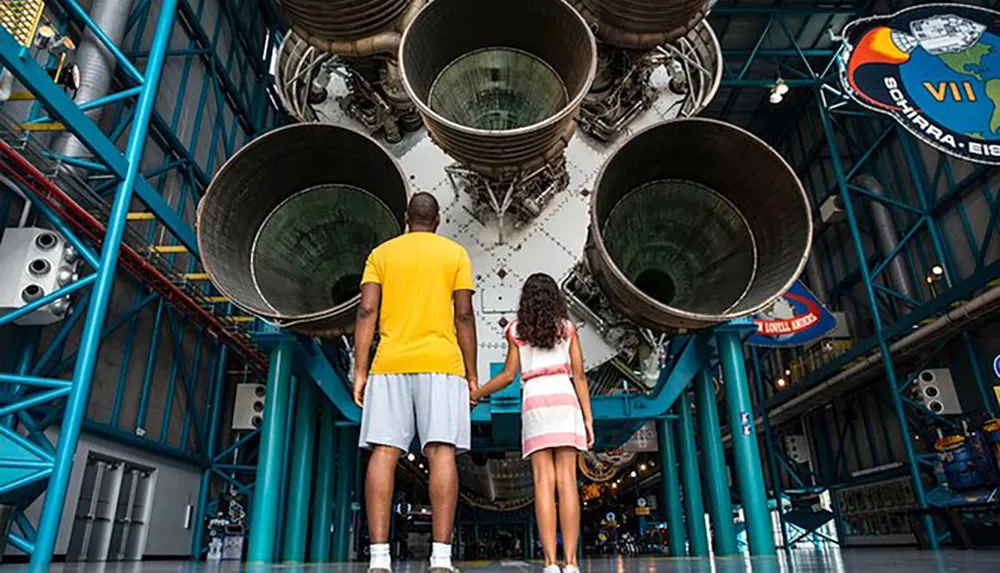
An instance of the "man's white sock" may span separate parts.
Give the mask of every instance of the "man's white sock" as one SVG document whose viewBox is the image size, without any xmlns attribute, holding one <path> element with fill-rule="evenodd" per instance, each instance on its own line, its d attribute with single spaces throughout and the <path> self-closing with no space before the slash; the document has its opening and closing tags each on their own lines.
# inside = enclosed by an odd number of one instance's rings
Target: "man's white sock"
<svg viewBox="0 0 1000 573">
<path fill-rule="evenodd" d="M 370 562 L 369 569 L 378 569 L 391 570 L 391 561 L 390 546 L 387 542 L 383 544 L 374 544 L 370 545 Z"/>
<path fill-rule="evenodd" d="M 435 568 L 443 568 L 452 569 L 451 557 L 452 553 L 451 544 L 433 542 L 432 545 L 432 552 L 430 562 L 430 567 Z"/>
</svg>

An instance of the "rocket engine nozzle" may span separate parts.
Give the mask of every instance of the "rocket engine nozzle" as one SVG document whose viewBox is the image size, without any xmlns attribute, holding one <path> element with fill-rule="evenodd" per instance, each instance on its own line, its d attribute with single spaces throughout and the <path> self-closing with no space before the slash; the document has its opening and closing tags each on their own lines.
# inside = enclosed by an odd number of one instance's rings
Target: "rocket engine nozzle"
<svg viewBox="0 0 1000 573">
<path fill-rule="evenodd" d="M 308 334 L 337 334 L 350 331 L 359 299 L 359 285 L 366 257 L 373 247 L 402 232 L 408 195 L 407 182 L 395 159 L 371 138 L 347 128 L 309 122 L 274 130 L 243 147 L 216 174 L 199 206 L 197 232 L 204 267 L 215 286 L 243 311 Z"/>
</svg>

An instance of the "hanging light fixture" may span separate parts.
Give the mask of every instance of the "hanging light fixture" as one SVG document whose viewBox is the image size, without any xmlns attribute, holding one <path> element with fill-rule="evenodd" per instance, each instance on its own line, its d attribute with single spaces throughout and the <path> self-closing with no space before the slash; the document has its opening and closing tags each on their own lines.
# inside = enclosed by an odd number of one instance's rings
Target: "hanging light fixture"
<svg viewBox="0 0 1000 573">
<path fill-rule="evenodd" d="M 779 77 L 771 88 L 768 100 L 771 104 L 778 104 L 782 102 L 784 97 L 790 90 L 789 86 L 785 83 L 783 79 Z"/>
</svg>

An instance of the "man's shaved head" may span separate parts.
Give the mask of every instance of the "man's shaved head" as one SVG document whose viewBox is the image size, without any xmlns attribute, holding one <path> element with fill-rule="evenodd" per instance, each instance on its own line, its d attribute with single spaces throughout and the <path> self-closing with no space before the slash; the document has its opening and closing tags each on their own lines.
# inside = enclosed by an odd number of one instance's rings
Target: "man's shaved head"
<svg viewBox="0 0 1000 573">
<path fill-rule="evenodd" d="M 415 227 L 421 229 L 436 229 L 439 222 L 439 204 L 435 197 L 429 193 L 424 192 L 420 192 L 411 197 L 407 210 L 407 222 L 411 228 Z"/>
</svg>

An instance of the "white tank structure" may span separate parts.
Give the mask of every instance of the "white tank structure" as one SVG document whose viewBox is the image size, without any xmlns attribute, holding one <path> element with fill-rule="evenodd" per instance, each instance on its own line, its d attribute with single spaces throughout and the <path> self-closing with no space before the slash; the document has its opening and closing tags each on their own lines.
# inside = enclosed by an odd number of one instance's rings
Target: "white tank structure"
<svg viewBox="0 0 1000 573">
<path fill-rule="evenodd" d="M 678 108 L 675 115 L 687 117 L 699 114 L 714 97 L 721 81 L 722 55 L 718 39 L 706 19 L 713 0 L 573 0 L 573 4 L 593 28 L 598 40 L 598 71 L 593 87 L 583 103 L 580 126 L 584 131 L 603 141 L 611 141 L 626 133 L 628 127 L 640 114 L 656 105 Z"/>
<path fill-rule="evenodd" d="M 397 60 L 397 54 L 403 33 L 427 0 L 279 0 L 291 28 L 279 48 L 273 70 L 280 99 L 291 116 L 302 122 L 327 120 L 321 107 L 329 97 L 326 88 L 332 75 L 341 76 L 348 87 L 347 93 L 336 94 L 335 101 L 342 111 L 365 127 L 372 134 L 378 134 L 391 143 L 399 142 L 404 133 L 420 129 L 420 119 L 402 87 Z"/>
</svg>

